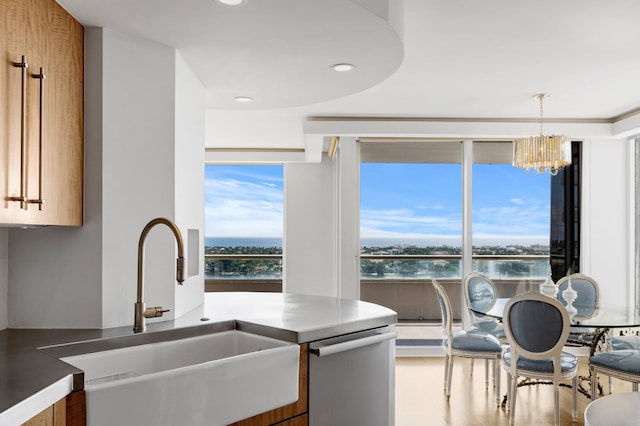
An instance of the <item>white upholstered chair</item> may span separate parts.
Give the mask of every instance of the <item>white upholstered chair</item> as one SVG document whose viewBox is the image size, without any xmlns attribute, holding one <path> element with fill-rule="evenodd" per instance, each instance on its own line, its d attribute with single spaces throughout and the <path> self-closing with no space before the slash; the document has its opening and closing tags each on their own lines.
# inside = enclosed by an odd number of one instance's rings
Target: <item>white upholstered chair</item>
<svg viewBox="0 0 640 426">
<path fill-rule="evenodd" d="M 506 334 L 510 347 L 505 349 L 503 356 L 503 365 L 508 374 L 508 401 L 510 412 L 510 424 L 514 424 L 517 395 L 517 383 L 519 376 L 539 380 L 548 380 L 553 381 L 555 401 L 555 424 L 560 425 L 559 396 L 559 385 L 562 380 L 571 380 L 573 393 L 573 421 L 577 420 L 577 372 L 578 360 L 576 356 L 562 351 L 569 332 L 569 318 L 565 307 L 557 300 L 538 293 L 530 292 L 511 298 L 505 307 L 503 318 Z"/>
<path fill-rule="evenodd" d="M 442 317 L 442 325 L 444 337 L 443 342 L 445 353 L 445 370 L 444 391 L 448 400 L 450 398 L 451 390 L 451 381 L 454 357 L 488 359 L 494 361 L 494 369 L 496 400 L 499 407 L 500 403 L 500 362 L 502 350 L 501 344 L 496 337 L 484 331 L 477 329 L 465 330 L 459 331 L 454 333 L 452 329 L 452 312 L 449 299 L 443 288 L 436 280 L 432 280 L 433 285 L 441 311 Z M 488 389 L 488 378 L 486 375 L 485 380 L 485 385 Z"/>
</svg>

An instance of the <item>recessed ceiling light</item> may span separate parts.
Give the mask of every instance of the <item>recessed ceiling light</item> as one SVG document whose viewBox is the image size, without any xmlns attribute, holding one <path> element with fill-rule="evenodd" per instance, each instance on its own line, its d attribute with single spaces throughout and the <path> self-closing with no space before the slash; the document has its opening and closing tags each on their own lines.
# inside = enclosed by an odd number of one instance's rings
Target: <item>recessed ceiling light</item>
<svg viewBox="0 0 640 426">
<path fill-rule="evenodd" d="M 244 0 L 217 0 L 219 3 L 230 6 L 237 6 L 243 3 Z"/>
<path fill-rule="evenodd" d="M 239 96 L 234 98 L 234 100 L 237 102 L 243 103 L 250 102 L 253 100 L 251 97 L 243 96 Z"/>
<path fill-rule="evenodd" d="M 350 71 L 355 68 L 355 66 L 351 64 L 347 63 L 339 63 L 331 66 L 332 69 L 337 72 L 346 72 Z"/>
</svg>

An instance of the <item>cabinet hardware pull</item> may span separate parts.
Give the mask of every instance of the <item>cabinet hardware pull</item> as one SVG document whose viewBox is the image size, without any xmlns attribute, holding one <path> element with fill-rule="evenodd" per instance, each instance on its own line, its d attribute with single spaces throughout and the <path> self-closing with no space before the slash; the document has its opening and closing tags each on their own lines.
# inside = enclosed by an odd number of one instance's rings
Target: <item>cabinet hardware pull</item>
<svg viewBox="0 0 640 426">
<path fill-rule="evenodd" d="M 40 210 L 42 210 L 43 203 L 42 192 L 42 166 L 43 128 L 44 104 L 44 81 L 46 77 L 41 66 L 39 74 L 32 74 L 32 78 L 39 80 L 39 146 L 38 150 L 39 154 L 38 191 L 38 199 L 27 199 L 26 204 L 38 204 Z"/>
<path fill-rule="evenodd" d="M 312 344 L 309 350 L 309 352 L 319 357 L 343 352 L 363 347 L 388 340 L 394 339 L 398 336 L 396 331 L 386 332 L 387 333 L 375 334 L 370 336 L 325 346 L 321 344 Z"/>
<path fill-rule="evenodd" d="M 11 196 L 7 197 L 7 201 L 15 201 L 20 202 L 20 208 L 24 210 L 26 201 L 25 192 L 26 170 L 25 164 L 26 158 L 26 143 L 25 139 L 26 113 L 26 74 L 28 66 L 25 56 L 23 55 L 20 62 L 13 62 L 13 66 L 17 68 L 21 68 L 22 75 L 21 80 L 21 128 L 20 132 L 21 138 L 21 150 L 20 173 L 20 196 Z"/>
</svg>

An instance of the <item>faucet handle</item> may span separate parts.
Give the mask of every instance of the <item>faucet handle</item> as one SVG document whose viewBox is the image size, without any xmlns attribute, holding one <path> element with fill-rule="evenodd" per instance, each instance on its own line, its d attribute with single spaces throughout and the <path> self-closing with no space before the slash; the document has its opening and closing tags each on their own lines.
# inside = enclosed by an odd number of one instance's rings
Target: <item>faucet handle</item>
<svg viewBox="0 0 640 426">
<path fill-rule="evenodd" d="M 165 312 L 169 312 L 169 309 L 164 310 L 161 306 L 158 306 L 154 307 L 146 308 L 144 312 L 144 317 L 147 318 L 151 318 L 162 317 Z"/>
<path fill-rule="evenodd" d="M 176 280 L 178 284 L 178 285 L 182 285 L 185 279 L 184 276 L 184 258 L 183 256 L 179 256 L 176 260 Z"/>
</svg>

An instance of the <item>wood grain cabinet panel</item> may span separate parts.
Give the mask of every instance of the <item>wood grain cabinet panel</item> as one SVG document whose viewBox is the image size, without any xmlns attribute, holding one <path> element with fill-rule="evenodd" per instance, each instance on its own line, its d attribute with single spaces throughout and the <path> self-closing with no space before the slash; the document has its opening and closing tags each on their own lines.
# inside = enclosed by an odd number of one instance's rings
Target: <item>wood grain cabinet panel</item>
<svg viewBox="0 0 640 426">
<path fill-rule="evenodd" d="M 44 410 L 23 424 L 22 426 L 66 426 L 66 398 L 64 398 L 52 405 L 48 407 Z"/>
<path fill-rule="evenodd" d="M 53 225 L 81 226 L 83 218 L 83 142 L 84 50 L 83 27 L 54 0 L 0 0 L 0 145 L 0 224 Z M 16 67 L 14 63 L 21 63 L 23 56 L 28 66 L 23 72 L 23 67 Z M 24 204 L 10 198 L 21 197 L 31 201 Z M 42 200 L 41 210 L 37 200 Z"/>
</svg>

